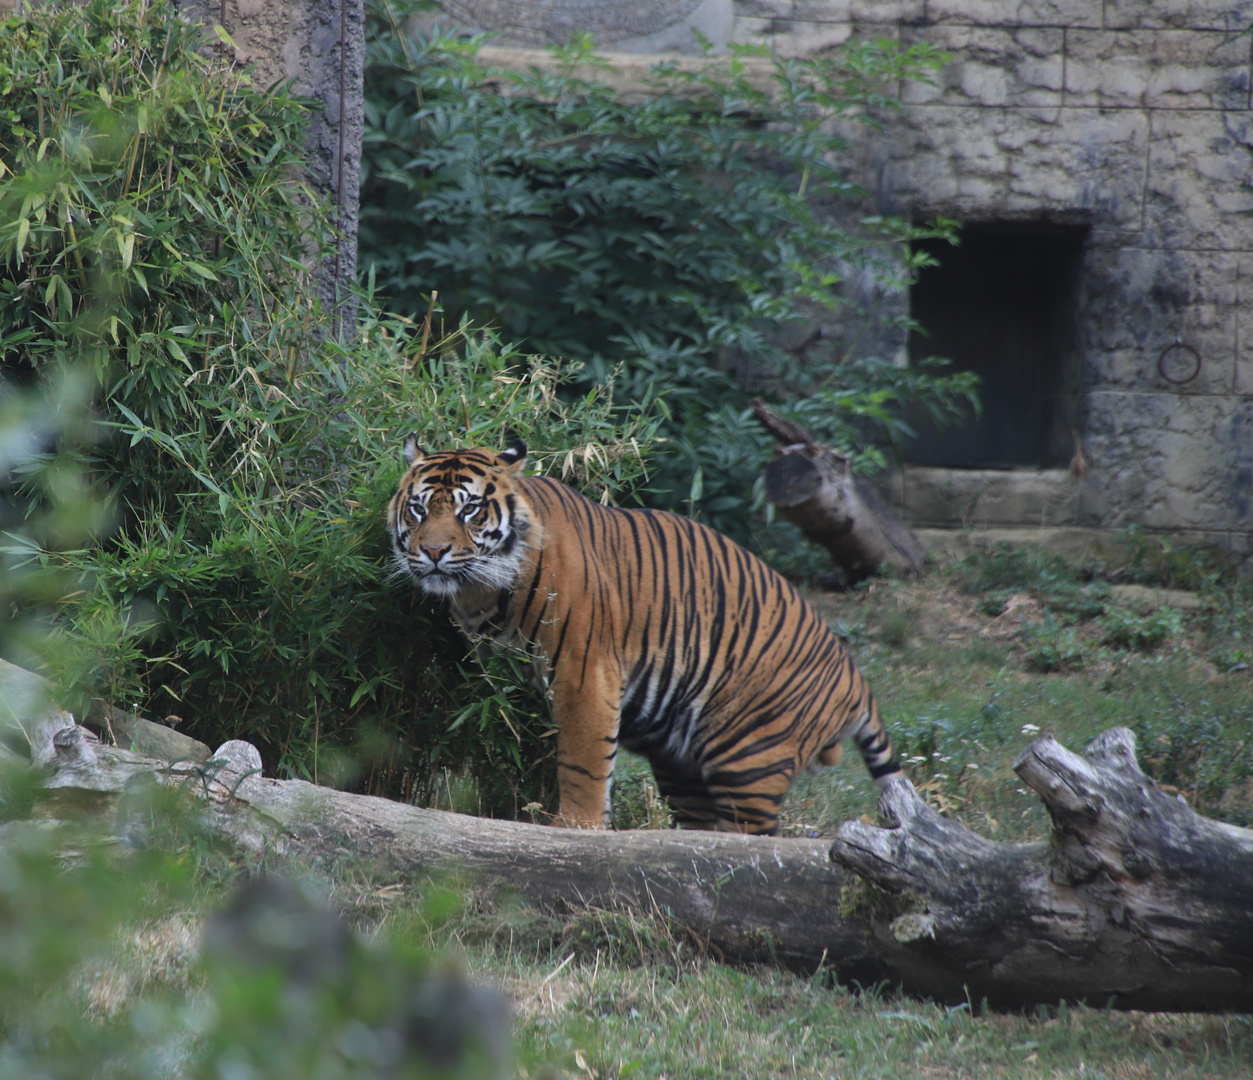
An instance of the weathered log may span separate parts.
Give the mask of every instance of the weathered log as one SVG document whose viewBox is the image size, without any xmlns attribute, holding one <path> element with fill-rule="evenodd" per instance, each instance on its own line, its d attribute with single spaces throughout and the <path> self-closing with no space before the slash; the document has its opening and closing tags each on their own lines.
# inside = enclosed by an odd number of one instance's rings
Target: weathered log
<svg viewBox="0 0 1253 1080">
<path fill-rule="evenodd" d="M 243 741 L 225 743 L 208 762 L 160 762 L 98 743 L 87 730 L 75 726 L 56 733 L 54 758 L 45 768 L 41 811 L 59 819 L 89 813 L 111 824 L 124 808 L 126 793 L 149 779 L 182 786 L 200 809 L 204 828 L 253 852 L 271 852 L 305 863 L 336 864 L 354 859 L 407 878 L 456 877 L 504 892 L 515 892 L 545 910 L 559 913 L 595 907 L 663 914 L 692 931 L 715 952 L 731 957 L 777 962 L 811 971 L 839 956 L 838 969 L 845 978 L 879 979 L 888 972 L 873 960 L 863 923 L 839 918 L 840 893 L 851 877 L 829 863 L 829 840 L 768 839 L 721 833 L 643 830 L 614 832 L 578 831 L 422 809 L 385 799 L 342 792 L 301 781 L 263 778 L 259 753 Z"/>
<path fill-rule="evenodd" d="M 798 526 L 806 536 L 827 548 L 838 566 L 855 581 L 871 575 L 880 565 L 889 564 L 907 575 L 919 572 L 926 561 L 926 551 L 914 535 L 871 486 L 853 472 L 849 458 L 815 441 L 803 428 L 771 411 L 760 399 L 750 404 L 758 418 L 782 445 L 765 471 L 766 494 L 783 516 Z"/>
<path fill-rule="evenodd" d="M 461 816 L 259 775 L 260 756 L 246 743 L 227 743 L 208 763 L 163 763 L 99 744 L 82 728 L 70 727 L 55 733 L 52 759 L 44 768 L 43 812 L 115 814 L 138 778 L 183 785 L 199 805 L 205 827 L 252 850 L 269 850 L 303 861 L 363 860 L 410 879 L 452 875 L 516 893 L 557 913 L 594 906 L 668 915 L 727 957 L 775 961 L 810 972 L 824 966 L 846 980 L 889 982 L 945 1001 L 981 1000 L 1007 1006 L 1064 1000 L 1154 1009 L 1253 1010 L 1253 832 L 1204 819 L 1155 786 L 1135 765 L 1131 733 L 1108 731 L 1079 758 L 1048 737 L 1034 741 L 1014 767 L 1046 801 L 1056 825 L 1051 843 L 1003 844 L 985 840 L 930 810 L 904 778 L 892 781 L 881 794 L 880 813 L 888 828 L 845 823 L 828 855 L 829 842 L 690 832 L 583 832 Z"/>
<path fill-rule="evenodd" d="M 879 954 L 902 983 L 947 998 L 963 993 L 1002 1004 L 1065 999 L 1146 1009 L 1248 1011 L 1253 1008 L 1253 831 L 1215 822 L 1191 811 L 1181 798 L 1162 792 L 1136 765 L 1132 732 L 1114 728 L 1093 741 L 1081 758 L 1046 736 L 1035 740 L 1015 763 L 1016 772 L 1044 799 L 1055 826 L 1049 843 L 1003 844 L 984 840 L 934 812 L 908 784 L 897 783 L 884 792 L 879 813 L 896 827 L 882 830 L 850 822 L 840 828 L 831 857 L 869 882 L 865 907 Z"/>
</svg>

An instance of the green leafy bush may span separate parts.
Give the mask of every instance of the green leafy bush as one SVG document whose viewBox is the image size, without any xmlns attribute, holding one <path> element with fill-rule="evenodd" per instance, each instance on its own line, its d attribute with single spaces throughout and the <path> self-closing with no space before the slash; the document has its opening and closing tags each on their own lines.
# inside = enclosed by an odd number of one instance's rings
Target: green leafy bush
<svg viewBox="0 0 1253 1080">
<path fill-rule="evenodd" d="M 360 257 L 395 311 L 423 312 L 433 291 L 450 316 L 464 313 L 537 351 L 583 361 L 588 385 L 618 368 L 617 393 L 629 401 L 662 390 L 668 414 L 644 499 L 654 505 L 691 512 L 759 551 L 762 497 L 756 486 L 771 440 L 745 409 L 751 390 L 786 404 L 800 402 L 798 418 L 870 469 L 883 464 L 883 446 L 904 429 L 903 404 L 920 404 L 937 417 L 953 418 L 973 399 L 973 381 L 930 366 L 904 370 L 862 353 L 855 340 L 870 317 L 845 295 L 900 289 L 923 257 L 909 252 L 909 240 L 948 232 L 862 216 L 836 123 L 874 122 L 903 78 L 928 77 L 939 61 L 930 46 L 863 41 L 809 60 L 756 61 L 740 51 L 698 70 L 662 63 L 629 100 L 585 73 L 597 66 L 587 37 L 555 52 L 552 70 L 489 70 L 477 58 L 479 41 L 442 32 L 413 36 L 406 29 L 414 4 L 382 0 L 369 7 Z M 850 340 L 785 347 L 785 328 L 837 307 Z"/>
<path fill-rule="evenodd" d="M 994 617 L 1003 613 L 1009 596 L 1019 593 L 1028 593 L 1054 614 L 1066 618 L 1090 619 L 1102 615 L 1107 609 L 1111 593 L 1107 582 L 1090 579 L 1090 568 L 1072 565 L 1062 558 L 1037 549 L 1012 547 L 1003 543 L 986 552 L 977 552 L 963 558 L 954 569 L 955 582 L 960 590 L 968 594 L 984 594 L 977 606 L 983 614 Z"/>
<path fill-rule="evenodd" d="M 261 873 L 259 860 L 222 847 L 195 829 L 196 816 L 178 795 L 155 786 L 144 794 L 132 791 L 126 802 L 145 826 L 126 831 L 124 845 L 102 827 L 29 821 L 7 823 L 0 849 L 0 1080 L 58 1077 L 193 1078 L 217 1080 L 225 1076 L 367 1080 L 383 1075 L 424 1080 L 499 1076 L 508 1063 L 508 1016 L 503 994 L 474 986 L 461 971 L 434 962 L 449 935 L 442 929 L 461 909 L 461 895 L 425 884 L 418 904 L 392 915 L 388 930 L 364 939 L 328 909 L 309 882 L 300 887 Z M 0 790 L 36 786 L 35 777 L 0 760 Z M 234 879 L 247 883 L 223 906 L 224 887 Z"/>
<path fill-rule="evenodd" d="M 43 8 L 4 20 L 7 47 L 0 59 L 6 117 L 14 133 L 0 156 L 0 362 L 9 381 L 24 381 L 48 403 L 67 372 L 92 372 L 95 430 L 55 432 L 10 469 L 12 499 L 33 510 L 53 505 L 47 491 L 62 455 L 85 463 L 111 511 L 111 534 L 25 534 L 10 545 L 14 561 L 63 573 L 22 603 L 54 600 L 58 615 L 41 651 L 66 705 L 90 721 L 98 696 L 154 715 L 179 714 L 185 732 L 211 743 L 240 736 L 260 746 L 267 769 L 425 801 L 446 767 L 479 781 L 482 812 L 511 812 L 549 789 L 544 702 L 509 676 L 484 687 L 442 612 L 389 575 L 383 514 L 401 469 L 400 443 L 414 429 L 431 445 L 505 444 L 515 432 L 527 440 L 537 463 L 600 497 L 638 481 L 652 428 L 614 405 L 612 381 L 573 397 L 561 395 L 569 368 L 460 329 L 442 335 L 402 318 L 374 318 L 371 298 L 351 347 L 334 340 L 334 313 L 319 307 L 310 269 L 329 230 L 324 209 L 298 181 L 308 107 L 280 90 L 259 94 L 236 70 L 199 52 L 200 36 L 169 6 L 93 1 L 82 7 Z"/>
<path fill-rule="evenodd" d="M 1051 613 L 1046 612 L 1044 622 L 1029 627 L 1025 641 L 1025 660 L 1029 668 L 1043 672 L 1061 672 L 1082 668 L 1086 661 L 1086 650 L 1072 627 L 1055 621 Z"/>
<path fill-rule="evenodd" d="M 1134 726 L 1142 768 L 1159 783 L 1183 791 L 1194 809 L 1245 827 L 1253 825 L 1253 790 L 1248 779 L 1253 773 L 1253 745 L 1248 738 L 1253 713 L 1247 706 L 1223 709 L 1205 701 L 1198 709 L 1177 700 L 1147 712 Z"/>
<path fill-rule="evenodd" d="M 1118 556 L 1113 562 L 1112 572 L 1118 579 L 1145 585 L 1204 592 L 1213 591 L 1220 581 L 1231 578 L 1234 566 L 1230 556 L 1209 545 L 1182 543 L 1170 536 L 1145 534 L 1138 526 L 1131 526 L 1120 535 Z"/>
<path fill-rule="evenodd" d="M 327 216 L 299 181 L 307 106 L 284 92 L 257 93 L 240 73 L 200 51 L 201 32 L 164 6 L 94 0 L 80 7 L 40 9 L 5 19 L 0 69 L 6 137 L 0 151 L 0 352 L 7 377 L 47 380 L 51 372 L 87 365 L 99 382 L 109 424 L 148 424 L 180 438 L 188 427 L 206 439 L 200 467 L 252 473 L 266 446 L 263 432 L 241 425 L 236 406 L 273 406 L 277 388 L 309 336 L 325 325 L 325 312 L 293 310 L 294 293 L 308 282 L 306 263 L 329 233 Z M 127 500 L 173 506 L 190 479 L 151 439 L 114 440 L 93 463 L 124 514 Z"/>
<path fill-rule="evenodd" d="M 1145 652 L 1154 650 L 1170 639 L 1183 633 L 1183 616 L 1178 610 L 1164 606 L 1144 615 L 1124 609 L 1113 609 L 1098 621 L 1105 643 L 1116 647 Z"/>
</svg>

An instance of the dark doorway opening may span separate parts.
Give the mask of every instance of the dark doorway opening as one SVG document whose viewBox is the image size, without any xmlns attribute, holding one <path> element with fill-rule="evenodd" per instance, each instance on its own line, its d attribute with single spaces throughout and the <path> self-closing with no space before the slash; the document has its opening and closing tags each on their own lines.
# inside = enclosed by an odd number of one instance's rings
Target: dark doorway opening
<svg viewBox="0 0 1253 1080">
<path fill-rule="evenodd" d="M 1080 274 L 1087 226 L 999 223 L 964 226 L 958 248 L 940 241 L 923 241 L 917 246 L 935 256 L 940 265 L 924 269 L 911 290 L 911 315 L 926 333 L 912 332 L 908 343 L 911 364 L 929 356 L 947 357 L 956 369 L 976 372 L 981 380 L 982 415 L 962 425 L 938 428 L 924 419 L 914 425 L 918 435 L 904 449 L 904 458 L 912 463 L 953 467 L 1036 468 L 1064 465 L 1073 455 L 1077 376 L 1077 322 Z"/>
</svg>

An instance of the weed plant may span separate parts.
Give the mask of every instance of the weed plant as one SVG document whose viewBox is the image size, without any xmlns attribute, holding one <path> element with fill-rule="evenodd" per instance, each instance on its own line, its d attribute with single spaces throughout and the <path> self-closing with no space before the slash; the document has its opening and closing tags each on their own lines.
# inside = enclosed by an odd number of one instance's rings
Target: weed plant
<svg viewBox="0 0 1253 1080">
<path fill-rule="evenodd" d="M 1051 612 L 1046 611 L 1044 621 L 1030 628 L 1026 634 L 1024 659 L 1029 668 L 1042 672 L 1059 672 L 1083 667 L 1086 657 L 1085 648 L 1072 627 L 1059 624 L 1054 619 Z M 1134 622 L 1127 622 L 1129 631 Z"/>
<path fill-rule="evenodd" d="M 1119 551 L 1109 571 L 1116 579 L 1136 584 L 1201 592 L 1209 592 L 1221 585 L 1231 585 L 1233 576 L 1233 567 L 1229 559 L 1209 545 L 1183 543 L 1168 536 L 1147 534 L 1137 526 L 1130 526 L 1119 536 Z"/>
<path fill-rule="evenodd" d="M 383 1075 L 420 1080 L 500 1076 L 477 1036 L 492 1035 L 480 1014 L 496 1000 L 471 988 L 456 967 L 440 973 L 433 959 L 448 950 L 447 922 L 459 915 L 463 899 L 446 888 L 427 886 L 372 939 L 351 933 L 318 896 L 332 886 L 352 890 L 350 874 L 285 886 L 262 876 L 277 864 L 218 845 L 196 829 L 196 815 L 177 792 L 155 790 L 126 796 L 137 827 L 124 831 L 123 844 L 100 824 L 15 821 L 0 826 L 0 1080 L 40 1077 L 111 1077 L 204 1080 L 226 1076 L 367 1080 Z M 0 761 L 0 784 L 32 787 L 34 776 Z M 254 878 L 242 897 L 234 887 Z M 503 1015 L 493 1028 L 505 1038 Z"/>
<path fill-rule="evenodd" d="M 1180 612 L 1170 607 L 1162 607 L 1143 615 L 1123 609 L 1114 609 L 1097 621 L 1104 642 L 1112 646 L 1146 652 L 1156 649 L 1169 639 L 1183 633 L 1183 620 Z"/>
</svg>

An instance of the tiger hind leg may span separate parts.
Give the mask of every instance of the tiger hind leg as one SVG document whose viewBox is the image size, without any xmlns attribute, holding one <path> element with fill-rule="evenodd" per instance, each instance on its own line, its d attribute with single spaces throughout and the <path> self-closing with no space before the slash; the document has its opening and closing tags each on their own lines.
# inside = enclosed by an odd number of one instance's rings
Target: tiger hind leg
<svg viewBox="0 0 1253 1080">
<path fill-rule="evenodd" d="M 663 797 L 674 816 L 675 826 L 679 828 L 709 830 L 717 828 L 718 817 L 713 796 L 699 779 L 686 777 L 653 762 L 652 766 L 654 777 L 659 793 Z"/>
<path fill-rule="evenodd" d="M 658 789 L 673 813 L 676 827 L 682 829 L 774 835 L 777 828 L 778 802 L 768 797 L 764 801 L 754 797 L 738 798 L 730 793 L 716 793 L 701 779 L 677 774 L 654 764 L 653 770 Z"/>
<path fill-rule="evenodd" d="M 852 736 L 871 775 L 879 787 L 883 786 L 893 777 L 901 773 L 901 765 L 876 706 L 873 701 L 852 729 Z"/>
</svg>

